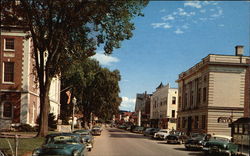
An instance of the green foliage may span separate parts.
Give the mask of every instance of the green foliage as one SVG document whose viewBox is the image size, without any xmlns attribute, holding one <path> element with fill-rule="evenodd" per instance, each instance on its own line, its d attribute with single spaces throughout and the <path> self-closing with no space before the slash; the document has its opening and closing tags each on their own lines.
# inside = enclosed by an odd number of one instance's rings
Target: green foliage
<svg viewBox="0 0 250 156">
<path fill-rule="evenodd" d="M 62 85 L 65 87 L 72 86 L 73 90 L 72 89 L 73 94 L 78 100 L 77 104 L 78 104 L 79 111 L 83 113 L 86 119 L 84 120 L 90 120 L 90 114 L 91 112 L 95 115 L 104 120 L 108 120 L 112 119 L 113 114 L 117 113 L 119 106 L 121 102 L 121 98 L 119 96 L 120 91 L 118 82 L 119 82 L 121 78 L 120 74 L 118 70 L 111 71 L 107 68 L 103 68 L 99 65 L 98 61 L 91 59 L 85 59 L 87 60 L 72 63 L 69 69 L 62 73 Z"/>
</svg>

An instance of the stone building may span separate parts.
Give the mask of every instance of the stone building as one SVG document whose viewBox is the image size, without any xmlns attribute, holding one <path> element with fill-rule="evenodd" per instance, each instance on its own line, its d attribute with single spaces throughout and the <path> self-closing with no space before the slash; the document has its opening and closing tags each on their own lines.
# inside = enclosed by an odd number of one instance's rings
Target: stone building
<svg viewBox="0 0 250 156">
<path fill-rule="evenodd" d="M 164 85 L 161 83 L 156 89 L 155 93 L 154 91 L 151 97 L 150 112 L 151 125 L 154 127 L 162 128 L 167 129 L 176 129 L 177 106 L 178 102 L 178 89 L 176 88 L 171 88 L 169 84 L 165 85 Z"/>
<path fill-rule="evenodd" d="M 141 123 L 139 124 L 145 127 L 149 126 L 150 120 L 150 97 L 152 96 L 151 94 L 147 94 L 146 90 L 145 93 L 139 94 L 136 95 L 135 112 L 138 117 L 140 116 L 140 121 L 136 121 Z"/>
<path fill-rule="evenodd" d="M 230 123 L 243 116 L 244 105 L 249 104 L 249 88 L 249 78 L 247 78 L 247 72 L 249 76 L 249 56 L 243 56 L 243 46 L 236 46 L 236 51 L 235 55 L 217 55 L 211 54 L 204 58 L 198 63 L 183 73 L 179 74 L 178 85 L 179 92 L 178 119 L 177 129 L 188 133 L 191 132 L 202 132 L 204 133 L 230 135 L 229 123 Z"/>
<path fill-rule="evenodd" d="M 1 36 L 0 59 L 0 122 L 0 129 L 7 129 L 14 125 L 25 124 L 36 125 L 36 120 L 40 112 L 39 93 L 38 84 L 36 83 L 37 79 L 36 75 L 34 73 L 34 60 L 32 54 L 33 47 L 31 38 L 27 39 L 24 37 L 28 34 L 24 32 L 22 28 L 16 27 L 7 27 L 1 26 Z M 57 117 L 60 112 L 60 81 L 58 78 L 54 78 L 52 82 L 49 97 L 50 95 L 50 104 L 51 112 L 55 114 Z"/>
</svg>

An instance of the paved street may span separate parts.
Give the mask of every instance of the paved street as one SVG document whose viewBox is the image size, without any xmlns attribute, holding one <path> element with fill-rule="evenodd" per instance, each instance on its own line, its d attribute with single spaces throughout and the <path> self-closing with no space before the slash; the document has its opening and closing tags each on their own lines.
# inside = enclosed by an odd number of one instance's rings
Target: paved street
<svg viewBox="0 0 250 156">
<path fill-rule="evenodd" d="M 90 152 L 88 152 L 89 156 L 185 156 L 189 155 L 194 156 L 203 156 L 203 153 L 202 153 L 198 151 L 186 151 L 184 147 L 184 145 L 166 144 L 165 142 L 161 141 L 153 140 L 140 134 L 131 133 L 126 131 L 114 128 L 108 128 L 103 130 L 102 135 L 100 136 L 95 137 L 95 142 L 93 150 Z"/>
</svg>

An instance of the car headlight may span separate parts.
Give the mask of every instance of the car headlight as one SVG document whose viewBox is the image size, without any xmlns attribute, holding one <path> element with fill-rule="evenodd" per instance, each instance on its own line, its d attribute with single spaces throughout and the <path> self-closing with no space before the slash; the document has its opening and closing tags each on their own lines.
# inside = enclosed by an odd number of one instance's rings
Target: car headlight
<svg viewBox="0 0 250 156">
<path fill-rule="evenodd" d="M 32 156 L 39 156 L 40 152 L 41 151 L 37 149 L 33 151 Z"/>
<path fill-rule="evenodd" d="M 76 150 L 74 151 L 73 152 L 73 156 L 78 156 L 80 153 L 80 151 Z"/>
</svg>

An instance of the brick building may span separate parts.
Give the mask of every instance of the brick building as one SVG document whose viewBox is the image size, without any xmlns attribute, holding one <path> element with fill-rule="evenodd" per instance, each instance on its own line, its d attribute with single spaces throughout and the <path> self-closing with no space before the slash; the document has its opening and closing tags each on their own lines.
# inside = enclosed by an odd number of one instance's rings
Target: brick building
<svg viewBox="0 0 250 156">
<path fill-rule="evenodd" d="M 249 56 L 243 56 L 243 46 L 236 46 L 236 55 L 215 55 L 211 54 L 201 60 L 202 61 L 183 73 L 179 74 L 179 79 L 177 80 L 179 88 L 178 122 L 177 126 L 179 130 L 187 132 L 199 132 L 221 134 L 230 136 L 231 132 L 228 124 L 243 116 L 244 106 L 249 105 Z"/>
<path fill-rule="evenodd" d="M 35 125 L 37 117 L 39 114 L 40 109 L 38 84 L 36 83 L 37 79 L 36 75 L 34 73 L 34 60 L 32 54 L 33 47 L 31 38 L 27 39 L 24 37 L 27 35 L 22 28 L 14 27 L 1 27 L 0 67 L 0 129 L 10 128 L 11 125 L 18 125 L 22 123 L 25 124 Z M 51 111 L 54 115 L 58 116 L 60 109 L 60 82 L 58 78 L 54 78 L 51 85 L 50 96 L 50 105 Z"/>
</svg>

